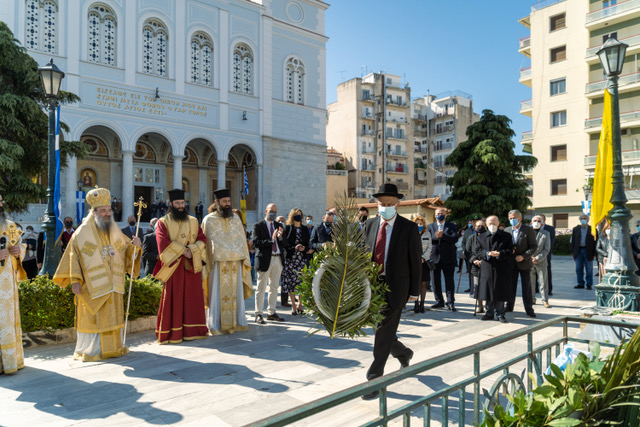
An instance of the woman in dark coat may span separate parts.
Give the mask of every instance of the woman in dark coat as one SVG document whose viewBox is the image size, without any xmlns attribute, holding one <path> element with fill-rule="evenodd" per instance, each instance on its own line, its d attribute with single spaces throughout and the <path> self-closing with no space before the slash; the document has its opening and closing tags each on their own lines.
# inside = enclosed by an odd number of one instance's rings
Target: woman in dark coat
<svg viewBox="0 0 640 427">
<path fill-rule="evenodd" d="M 509 300 L 510 292 L 511 274 L 510 270 L 513 251 L 513 242 L 510 234 L 498 229 L 498 218 L 492 215 L 486 220 L 488 231 L 477 236 L 474 251 L 476 259 L 473 263 L 480 266 L 480 274 L 478 298 L 487 301 L 487 309 L 483 320 L 493 319 L 495 309 L 500 322 L 506 322 L 504 315 L 504 302 Z"/>
<path fill-rule="evenodd" d="M 300 300 L 296 301 L 295 295 L 296 289 L 300 282 L 299 272 L 304 268 L 306 259 L 305 252 L 308 250 L 310 237 L 308 227 L 302 224 L 303 212 L 298 208 L 293 208 L 289 214 L 284 232 L 283 237 L 285 243 L 284 247 L 285 261 L 281 279 L 282 293 L 289 293 L 292 309 L 292 316 L 303 312 L 303 307 Z"/>
<path fill-rule="evenodd" d="M 479 287 L 480 267 L 473 261 L 480 259 L 474 252 L 478 235 L 486 232 L 486 225 L 484 219 L 482 219 L 475 222 L 474 227 L 475 233 L 468 238 L 466 242 L 466 252 L 470 254 L 469 263 L 470 271 L 473 281 L 471 288 L 471 297 L 477 299 L 477 306 L 476 313 L 484 313 L 483 300 L 478 298 L 479 292 Z"/>
</svg>

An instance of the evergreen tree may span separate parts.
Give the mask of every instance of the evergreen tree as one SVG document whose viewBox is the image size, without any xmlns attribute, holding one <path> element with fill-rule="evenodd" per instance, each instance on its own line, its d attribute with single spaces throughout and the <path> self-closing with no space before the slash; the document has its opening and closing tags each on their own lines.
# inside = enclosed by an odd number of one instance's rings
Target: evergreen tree
<svg viewBox="0 0 640 427">
<path fill-rule="evenodd" d="M 0 20 L 0 193 L 5 201 L 5 206 L 8 211 L 25 211 L 28 205 L 46 197 L 46 188 L 33 180 L 40 174 L 47 175 L 48 165 L 48 103 L 37 71 L 38 65 L 27 53 L 5 23 Z M 61 137 L 61 159 L 66 159 L 67 153 L 81 157 L 86 151 L 80 142 L 63 141 Z M 64 104 L 77 102 L 79 98 L 71 93 L 60 91 L 57 102 Z M 68 127 L 61 122 L 61 128 L 68 131 Z"/>
<path fill-rule="evenodd" d="M 517 209 L 524 213 L 531 205 L 530 192 L 524 179 L 523 172 L 532 169 L 537 163 L 537 158 L 527 155 L 514 155 L 515 144 L 511 139 L 516 135 L 508 124 L 512 121 L 504 115 L 496 115 L 490 110 L 484 110 L 479 121 L 468 127 L 466 131 L 467 141 L 460 143 L 446 159 L 444 164 L 458 168 L 455 174 L 447 180 L 447 185 L 453 187 L 452 195 L 445 201 L 445 206 L 451 210 L 451 220 L 464 224 L 475 215 L 497 215 L 502 221 L 506 220 L 509 210 Z"/>
</svg>

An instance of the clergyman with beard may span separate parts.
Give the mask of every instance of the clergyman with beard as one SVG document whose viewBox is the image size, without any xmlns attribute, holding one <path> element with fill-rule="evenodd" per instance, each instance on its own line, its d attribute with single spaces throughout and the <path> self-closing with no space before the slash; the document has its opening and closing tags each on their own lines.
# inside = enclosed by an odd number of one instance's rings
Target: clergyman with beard
<svg viewBox="0 0 640 427">
<path fill-rule="evenodd" d="M 73 234 L 53 278 L 54 283 L 62 287 L 70 286 L 76 297 L 77 308 L 76 313 L 77 341 L 73 358 L 85 361 L 93 361 L 122 356 L 129 351 L 122 344 L 122 335 L 124 324 L 124 310 L 125 274 L 130 273 L 133 264 L 134 277 L 138 277 L 141 255 L 141 240 L 137 237 L 128 239 L 116 225 L 112 217 L 110 192 L 103 188 L 97 188 L 87 192 L 86 201 L 91 207 L 90 213 Z"/>
<path fill-rule="evenodd" d="M 185 191 L 180 188 L 169 191 L 168 213 L 157 221 L 155 229 L 159 258 L 154 270 L 154 277 L 164 283 L 156 327 L 156 337 L 160 344 L 175 344 L 187 340 L 203 339 L 207 337 L 202 280 L 202 272 L 205 259 L 205 237 L 196 218 L 188 215 L 185 198 Z"/>
<path fill-rule="evenodd" d="M 253 289 L 251 275 L 251 265 L 245 230 L 241 219 L 233 211 L 231 205 L 230 191 L 226 189 L 219 189 L 214 192 L 217 203 L 215 208 L 204 218 L 202 227 L 206 237 L 207 249 L 207 276 L 205 280 L 207 292 L 206 298 L 207 312 L 207 326 L 212 335 L 225 334 L 248 330 L 244 301 L 253 294 Z"/>
</svg>

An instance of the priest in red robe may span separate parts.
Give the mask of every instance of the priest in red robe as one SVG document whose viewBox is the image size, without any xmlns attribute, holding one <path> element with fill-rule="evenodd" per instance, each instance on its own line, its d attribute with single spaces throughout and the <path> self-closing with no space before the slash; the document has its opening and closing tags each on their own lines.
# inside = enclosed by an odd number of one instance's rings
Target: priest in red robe
<svg viewBox="0 0 640 427">
<path fill-rule="evenodd" d="M 196 218 L 188 215 L 186 209 L 184 189 L 169 190 L 170 201 L 168 213 L 156 223 L 156 237 L 158 246 L 159 260 L 154 270 L 154 277 L 164 283 L 156 327 L 156 336 L 160 344 L 177 343 L 187 340 L 206 338 L 208 330 L 206 324 L 202 278 L 203 261 L 206 253 L 205 237 Z"/>
</svg>

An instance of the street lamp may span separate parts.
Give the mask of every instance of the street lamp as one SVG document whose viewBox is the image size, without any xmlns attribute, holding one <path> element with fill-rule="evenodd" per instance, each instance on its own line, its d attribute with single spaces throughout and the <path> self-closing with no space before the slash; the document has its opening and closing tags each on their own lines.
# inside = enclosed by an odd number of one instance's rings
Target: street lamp
<svg viewBox="0 0 640 427">
<path fill-rule="evenodd" d="M 637 268 L 632 253 L 630 240 L 629 221 L 633 216 L 626 206 L 627 199 L 625 194 L 624 177 L 622 168 L 620 118 L 618 86 L 618 79 L 623 67 L 627 45 L 618 41 L 614 36 L 609 38 L 597 53 L 608 81 L 607 86 L 612 98 L 611 112 L 612 120 L 612 141 L 613 163 L 612 184 L 613 188 L 611 199 L 612 209 L 608 212 L 607 217 L 611 223 L 610 246 L 605 267 L 606 274 L 601 278 L 601 283 L 596 286 L 596 300 L 598 306 L 635 311 L 640 311 L 640 279 L 635 273 Z"/>
<path fill-rule="evenodd" d="M 64 73 L 53 63 L 53 59 L 50 59 L 48 64 L 38 69 L 46 97 L 47 97 L 49 106 L 48 136 L 48 180 L 47 195 L 48 203 L 43 226 L 46 235 L 45 256 L 42 268 L 39 274 L 53 276 L 57 267 L 57 258 L 54 250 L 56 221 L 53 200 L 53 196 L 55 181 L 55 129 L 56 125 L 55 114 L 56 105 L 61 82 L 64 77 Z"/>
</svg>

